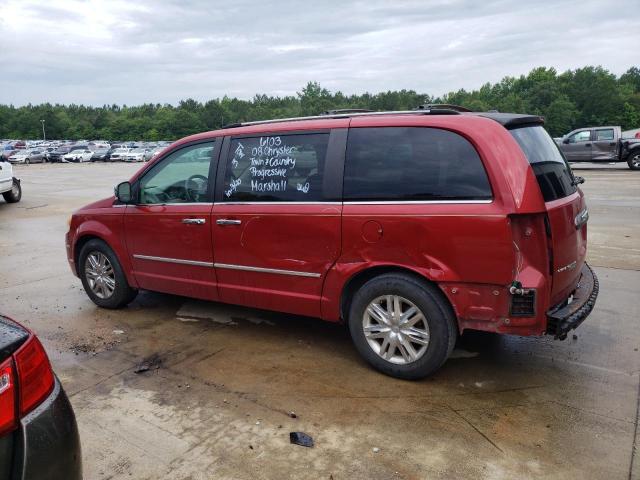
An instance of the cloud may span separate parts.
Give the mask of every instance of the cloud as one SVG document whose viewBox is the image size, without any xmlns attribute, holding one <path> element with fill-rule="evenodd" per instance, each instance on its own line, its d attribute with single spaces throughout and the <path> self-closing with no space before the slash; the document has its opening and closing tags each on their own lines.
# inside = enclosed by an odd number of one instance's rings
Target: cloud
<svg viewBox="0 0 640 480">
<path fill-rule="evenodd" d="M 638 11 L 635 0 L 621 0 L 614 6 L 600 2 L 560 0 L 551 2 L 487 1 L 386 1 L 382 0 L 305 2 L 293 1 L 257 1 L 213 2 L 205 0 L 158 1 L 88 0 L 0 0 L 0 103 L 24 104 L 45 102 L 99 104 L 156 102 L 171 103 L 190 97 L 202 100 L 228 95 L 249 98 L 255 94 L 292 95 L 310 80 L 319 81 L 324 87 L 349 93 L 373 92 L 406 88 L 436 96 L 459 88 L 473 89 L 488 81 L 495 82 L 507 75 L 516 76 L 542 64 L 561 70 L 599 64 L 619 75 L 632 65 L 640 38 L 637 22 L 627 12 Z"/>
</svg>

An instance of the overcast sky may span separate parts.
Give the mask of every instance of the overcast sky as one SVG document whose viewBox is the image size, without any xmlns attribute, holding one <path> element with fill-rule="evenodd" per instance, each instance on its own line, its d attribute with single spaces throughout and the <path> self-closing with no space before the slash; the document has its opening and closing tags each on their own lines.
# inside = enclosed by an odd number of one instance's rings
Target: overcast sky
<svg viewBox="0 0 640 480">
<path fill-rule="evenodd" d="M 254 94 L 293 95 L 312 79 L 331 90 L 353 93 L 406 89 L 437 95 L 462 88 L 473 89 L 508 75 L 517 76 L 537 66 L 552 66 L 561 71 L 588 65 L 601 65 L 618 75 L 640 61 L 640 12 L 638 0 L 598 1 L 449 1 L 439 0 L 291 1 L 239 0 L 220 2 L 204 0 L 85 0 L 0 0 L 0 103 L 19 105 L 30 103 L 137 104 L 145 102 L 175 103 L 188 97 L 205 100 L 226 95 L 250 99 Z"/>
</svg>

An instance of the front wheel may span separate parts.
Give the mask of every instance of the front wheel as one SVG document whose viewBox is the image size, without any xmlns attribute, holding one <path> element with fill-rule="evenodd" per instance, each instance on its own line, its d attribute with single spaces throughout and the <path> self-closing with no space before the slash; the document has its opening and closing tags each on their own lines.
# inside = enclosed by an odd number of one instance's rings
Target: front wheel
<svg viewBox="0 0 640 480">
<path fill-rule="evenodd" d="M 640 151 L 632 153 L 628 156 L 627 162 L 630 169 L 635 170 L 640 170 Z"/>
<path fill-rule="evenodd" d="M 386 374 L 397 378 L 413 380 L 425 377 L 436 371 L 446 360 L 452 351 L 457 337 L 456 323 L 452 310 L 437 288 L 408 275 L 398 273 L 381 275 L 370 280 L 356 292 L 350 310 L 348 322 L 351 335 L 357 350 L 373 367 Z"/>
<path fill-rule="evenodd" d="M 20 201 L 22 194 L 21 185 L 19 181 L 14 178 L 11 190 L 8 191 L 2 194 L 4 198 L 7 203 L 16 203 Z"/>
<path fill-rule="evenodd" d="M 137 291 L 129 286 L 120 264 L 115 254 L 107 244 L 100 240 L 95 239 L 88 242 L 81 250 L 77 268 L 85 290 L 91 300 L 97 305 L 104 308 L 115 309 L 124 307 L 136 297 Z"/>
</svg>

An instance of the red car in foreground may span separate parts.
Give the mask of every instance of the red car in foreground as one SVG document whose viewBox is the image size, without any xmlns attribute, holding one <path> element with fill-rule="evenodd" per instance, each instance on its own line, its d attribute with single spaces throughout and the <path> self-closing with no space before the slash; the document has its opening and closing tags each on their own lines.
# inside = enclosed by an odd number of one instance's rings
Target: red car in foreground
<svg viewBox="0 0 640 480">
<path fill-rule="evenodd" d="M 451 352 L 458 334 L 468 329 L 523 335 L 549 334 L 562 338 L 591 312 L 598 292 L 597 279 L 585 262 L 588 212 L 579 183 L 538 116 L 468 111 L 452 106 L 431 106 L 422 110 L 404 112 L 352 113 L 242 124 L 185 138 L 173 144 L 129 180 L 117 186 L 115 195 L 74 212 L 65 242 L 72 271 L 81 278 L 88 295 L 99 307 L 116 308 L 126 305 L 142 289 L 347 322 L 357 349 L 377 369 L 400 378 L 420 378 L 438 369 Z"/>
<path fill-rule="evenodd" d="M 81 448 L 75 416 L 66 394 L 52 370 L 48 357 L 41 343 L 33 333 L 16 322 L 0 314 L 0 480 L 82 480 Z"/>
</svg>

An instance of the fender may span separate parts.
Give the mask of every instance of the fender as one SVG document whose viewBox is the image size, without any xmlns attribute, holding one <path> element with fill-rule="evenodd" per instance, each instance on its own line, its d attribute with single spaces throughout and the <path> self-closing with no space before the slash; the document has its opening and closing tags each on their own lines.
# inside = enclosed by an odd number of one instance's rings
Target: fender
<svg viewBox="0 0 640 480">
<path fill-rule="evenodd" d="M 375 270 L 379 271 L 386 270 L 394 270 L 398 271 L 403 270 L 413 273 L 429 281 L 434 282 L 430 276 L 429 269 L 419 268 L 414 265 L 403 265 L 380 262 L 370 262 L 363 260 L 356 262 L 347 262 L 338 260 L 328 272 L 323 283 L 321 302 L 321 319 L 332 322 L 338 322 L 342 320 L 341 304 L 343 293 L 345 288 L 355 277 L 364 272 Z"/>
<path fill-rule="evenodd" d="M 90 218 L 92 215 L 80 219 L 78 228 L 74 231 L 71 255 L 75 259 L 77 255 L 76 246 L 81 239 L 89 236 L 99 238 L 109 245 L 116 255 L 129 284 L 132 288 L 138 288 L 138 285 L 132 273 L 132 266 L 128 250 L 125 243 L 123 236 L 114 232 L 114 229 L 121 232 L 123 228 L 123 218 L 124 208 L 123 211 L 116 214 L 104 214 L 100 215 L 102 221 L 97 221 Z"/>
</svg>

